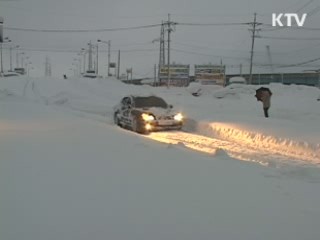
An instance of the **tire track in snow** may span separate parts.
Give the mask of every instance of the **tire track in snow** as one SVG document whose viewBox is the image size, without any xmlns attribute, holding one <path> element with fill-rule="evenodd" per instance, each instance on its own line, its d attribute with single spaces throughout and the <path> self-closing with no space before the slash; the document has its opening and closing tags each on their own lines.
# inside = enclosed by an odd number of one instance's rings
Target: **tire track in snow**
<svg viewBox="0 0 320 240">
<path fill-rule="evenodd" d="M 293 158 L 292 156 L 278 153 L 277 151 L 273 151 L 269 149 L 259 149 L 251 147 L 245 147 L 234 142 L 226 141 L 222 140 L 192 133 L 173 131 L 175 132 L 154 132 L 147 136 L 146 137 L 153 140 L 165 143 L 172 144 L 182 144 L 186 147 L 194 150 L 210 154 L 215 154 L 221 149 L 227 153 L 231 157 L 235 159 L 257 163 L 266 166 L 277 166 L 285 164 L 295 164 L 299 165 L 309 163 L 301 155 L 301 158 Z"/>
</svg>

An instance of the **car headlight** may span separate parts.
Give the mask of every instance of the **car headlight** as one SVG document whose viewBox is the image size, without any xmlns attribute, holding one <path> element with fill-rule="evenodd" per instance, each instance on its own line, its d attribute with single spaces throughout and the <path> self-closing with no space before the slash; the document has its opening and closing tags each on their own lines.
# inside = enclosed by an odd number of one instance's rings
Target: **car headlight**
<svg viewBox="0 0 320 240">
<path fill-rule="evenodd" d="M 155 120 L 155 117 L 152 115 L 145 113 L 142 114 L 142 119 L 145 121 L 151 121 Z"/>
<path fill-rule="evenodd" d="M 174 115 L 174 120 L 178 121 L 182 121 L 183 119 L 183 115 L 181 113 L 177 113 L 179 114 Z"/>
</svg>

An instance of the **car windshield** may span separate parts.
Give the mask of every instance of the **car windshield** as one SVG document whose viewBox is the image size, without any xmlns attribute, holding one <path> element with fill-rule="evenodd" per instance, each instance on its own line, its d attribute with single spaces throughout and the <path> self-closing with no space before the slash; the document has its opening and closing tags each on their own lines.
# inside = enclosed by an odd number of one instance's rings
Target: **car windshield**
<svg viewBox="0 0 320 240">
<path fill-rule="evenodd" d="M 147 108 L 156 107 L 167 108 L 168 106 L 166 102 L 161 98 L 154 96 L 151 96 L 147 97 L 135 97 L 134 99 L 135 107 L 140 108 Z"/>
</svg>

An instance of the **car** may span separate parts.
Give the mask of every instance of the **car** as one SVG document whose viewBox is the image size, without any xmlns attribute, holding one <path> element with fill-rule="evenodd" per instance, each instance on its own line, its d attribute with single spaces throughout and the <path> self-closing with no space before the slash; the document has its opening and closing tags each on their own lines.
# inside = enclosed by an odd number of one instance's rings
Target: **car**
<svg viewBox="0 0 320 240">
<path fill-rule="evenodd" d="M 240 76 L 234 76 L 236 77 L 231 77 L 229 80 L 229 84 L 246 84 L 246 79 Z"/>
<path fill-rule="evenodd" d="M 114 107 L 114 123 L 123 128 L 128 128 L 137 133 L 146 134 L 153 131 L 166 130 L 180 130 L 183 125 L 183 114 L 174 110 L 172 105 L 167 104 L 163 98 L 156 96 L 152 95 L 148 96 L 143 96 L 129 95 L 122 98 L 119 104 Z"/>
<path fill-rule="evenodd" d="M 97 75 L 94 70 L 90 70 L 86 71 L 83 75 L 83 77 L 90 78 L 97 78 Z"/>
</svg>

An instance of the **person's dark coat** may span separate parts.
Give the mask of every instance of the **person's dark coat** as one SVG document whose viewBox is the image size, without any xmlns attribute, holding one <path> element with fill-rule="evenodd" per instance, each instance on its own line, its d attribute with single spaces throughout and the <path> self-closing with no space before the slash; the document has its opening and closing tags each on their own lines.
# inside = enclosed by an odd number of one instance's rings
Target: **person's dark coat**
<svg viewBox="0 0 320 240">
<path fill-rule="evenodd" d="M 270 102 L 271 97 L 272 93 L 269 88 L 262 87 L 256 90 L 256 95 L 254 96 L 258 99 L 257 100 L 262 102 L 263 104 L 263 108 L 270 108 L 271 103 Z"/>
<path fill-rule="evenodd" d="M 269 88 L 262 87 L 258 89 L 257 88 L 255 97 L 257 98 L 257 101 L 261 101 L 263 104 L 263 108 L 265 116 L 265 117 L 269 117 L 268 112 L 269 107 L 270 109 L 271 104 L 270 102 L 272 93 Z"/>
</svg>

